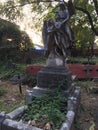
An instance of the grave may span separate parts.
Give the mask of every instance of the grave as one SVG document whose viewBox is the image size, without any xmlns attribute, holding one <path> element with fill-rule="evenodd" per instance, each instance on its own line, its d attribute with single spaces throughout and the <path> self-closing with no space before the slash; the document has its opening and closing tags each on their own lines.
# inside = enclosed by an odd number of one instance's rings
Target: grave
<svg viewBox="0 0 98 130">
<path fill-rule="evenodd" d="M 74 122 L 77 118 L 79 112 L 80 94 L 80 87 L 78 86 L 74 86 L 72 79 L 72 75 L 71 72 L 68 67 L 65 60 L 68 48 L 73 45 L 74 38 L 71 30 L 70 29 L 69 25 L 66 25 L 69 30 L 69 32 L 65 27 L 65 23 L 63 20 L 61 23 L 62 18 L 62 14 L 59 11 L 57 16 L 55 16 L 55 20 L 54 22 L 52 19 L 48 19 L 50 20 L 44 22 L 43 29 L 43 39 L 45 46 L 45 56 L 47 56 L 47 60 L 46 64 L 37 74 L 37 85 L 31 90 L 33 91 L 27 91 L 26 96 L 26 103 L 27 105 L 32 102 L 32 100 L 36 97 L 42 97 L 46 95 L 47 93 L 51 93 L 52 95 L 58 90 L 59 90 L 62 101 L 67 104 L 67 109 L 66 113 L 68 114 L 64 115 L 67 117 L 65 121 L 64 120 L 60 127 L 60 130 L 72 130 L 74 125 Z M 27 108 L 27 106 L 23 106 L 23 107 L 17 109 L 8 114 L 2 113 L 0 115 L 0 130 L 40 130 L 42 129 L 32 126 L 30 126 L 24 123 L 20 121 L 16 121 L 15 119 L 21 116 Z M 65 11 L 65 6 L 66 6 L 64 2 L 60 2 L 59 5 L 62 12 Z M 57 21 L 59 14 L 60 13 L 61 20 L 59 22 Z M 69 34 L 65 35 L 65 32 Z M 68 100 L 62 100 L 66 98 Z M 55 29 L 57 31 L 54 31 L 54 27 Z M 46 33 L 47 30 L 48 36 Z M 61 29 L 60 30 L 60 31 L 57 30 Z M 68 15 L 70 14 L 65 14 Z M 70 31 L 70 35 L 69 33 Z"/>
</svg>

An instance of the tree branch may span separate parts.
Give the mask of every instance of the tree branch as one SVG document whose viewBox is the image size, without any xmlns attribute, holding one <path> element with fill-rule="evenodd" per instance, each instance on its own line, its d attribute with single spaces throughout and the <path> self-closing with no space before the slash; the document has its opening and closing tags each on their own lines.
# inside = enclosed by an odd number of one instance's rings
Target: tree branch
<svg viewBox="0 0 98 130">
<path fill-rule="evenodd" d="M 86 14 L 88 17 L 89 22 L 91 26 L 92 31 L 94 32 L 97 37 L 98 35 L 98 31 L 95 29 L 92 18 L 89 12 L 86 10 L 80 7 L 75 7 L 75 9 L 79 10 Z"/>
<path fill-rule="evenodd" d="M 12 7 L 14 8 L 18 7 L 22 7 L 28 4 L 38 3 L 43 2 L 60 2 L 60 0 L 33 0 L 29 2 L 25 2 L 22 4 L 17 4 L 14 6 Z"/>
<path fill-rule="evenodd" d="M 95 8 L 97 14 L 98 16 L 98 4 L 97 0 L 93 0 Z"/>
</svg>

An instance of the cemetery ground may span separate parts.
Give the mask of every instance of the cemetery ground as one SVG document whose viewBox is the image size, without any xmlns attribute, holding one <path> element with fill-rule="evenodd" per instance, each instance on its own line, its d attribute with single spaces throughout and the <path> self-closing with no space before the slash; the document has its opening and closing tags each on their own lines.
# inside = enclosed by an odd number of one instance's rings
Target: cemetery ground
<svg viewBox="0 0 98 130">
<path fill-rule="evenodd" d="M 97 125 L 98 119 L 98 95 L 97 91 L 93 91 L 93 87 L 98 87 L 98 83 L 95 83 L 91 80 L 83 81 L 79 81 L 79 80 L 75 83 L 80 86 L 81 86 L 81 97 L 80 110 L 80 114 L 76 123 L 75 124 L 75 130 L 96 130 L 98 129 L 98 123 Z M 19 89 L 19 84 L 12 84 L 12 83 L 9 79 L 7 75 L 4 76 L 6 77 L 3 81 L 1 78 L 0 83 L 0 112 L 3 111 L 7 112 L 6 113 L 10 112 L 16 108 L 20 106 L 25 105 L 25 95 L 26 89 L 31 89 L 31 87 L 29 87 L 26 85 L 22 85 L 22 94 L 20 94 Z M 22 69 L 24 69 L 25 66 L 23 64 L 22 68 L 20 67 L 18 66 L 19 69 L 22 73 Z M 11 73 L 8 74 L 11 76 Z M 0 77 L 2 77 L 1 75 L 0 73 Z M 4 77 L 3 73 L 2 74 Z M 18 74 L 18 71 L 17 72 Z M 94 128 L 95 126 L 95 129 Z"/>
<path fill-rule="evenodd" d="M 97 128 L 95 129 L 91 129 L 93 130 L 97 130 L 98 127 L 97 120 L 98 122 L 98 94 L 93 93 L 92 91 L 92 87 L 96 86 L 95 85 L 92 81 L 88 81 L 82 82 L 84 81 L 79 81 L 78 84 L 81 85 L 81 96 L 80 113 L 78 121 L 75 124 L 76 130 L 92 130 L 89 128 L 96 126 Z M 11 111 L 20 106 L 25 105 L 25 93 L 27 88 L 26 87 L 28 86 L 23 86 L 22 89 L 23 93 L 21 94 L 20 95 L 18 85 L 14 85 L 8 80 L 6 81 L 0 82 L 0 111 L 6 111 L 7 113 Z M 30 89 L 29 87 L 28 89 Z"/>
</svg>

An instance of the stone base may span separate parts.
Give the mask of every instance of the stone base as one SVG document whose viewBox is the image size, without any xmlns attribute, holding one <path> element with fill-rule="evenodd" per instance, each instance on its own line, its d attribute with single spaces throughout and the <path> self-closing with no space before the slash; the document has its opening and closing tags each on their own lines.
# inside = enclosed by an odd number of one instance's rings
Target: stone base
<svg viewBox="0 0 98 130">
<path fill-rule="evenodd" d="M 71 95 L 72 95 L 72 94 L 74 90 L 74 85 L 72 83 L 72 78 L 71 73 L 68 68 L 62 67 L 50 67 L 46 66 L 48 67 L 44 67 L 38 72 L 37 79 L 37 86 L 33 88 L 31 92 L 27 92 L 26 97 L 26 102 L 29 103 L 31 102 L 34 97 L 38 97 L 43 96 L 48 93 L 49 93 L 49 92 L 54 94 L 57 91 L 61 92 L 62 96 L 63 97 L 67 97 Z"/>
<path fill-rule="evenodd" d="M 48 67 L 44 67 L 38 72 L 37 79 L 37 86 L 43 88 L 56 89 L 54 88 L 58 89 L 56 88 L 61 87 L 61 89 L 62 89 L 66 90 L 71 84 L 71 79 L 72 81 L 71 77 L 71 73 L 68 68 L 62 67 L 50 67 L 46 66 Z M 65 88 L 62 88 L 62 87 L 64 83 Z"/>
</svg>

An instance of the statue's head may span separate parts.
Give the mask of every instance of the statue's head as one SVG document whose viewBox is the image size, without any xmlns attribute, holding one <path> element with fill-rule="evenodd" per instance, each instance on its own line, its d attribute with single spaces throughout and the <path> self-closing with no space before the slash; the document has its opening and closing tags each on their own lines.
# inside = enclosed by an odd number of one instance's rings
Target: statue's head
<svg viewBox="0 0 98 130">
<path fill-rule="evenodd" d="M 64 2 L 59 2 L 60 9 L 65 9 L 66 7 L 66 3 Z"/>
</svg>

